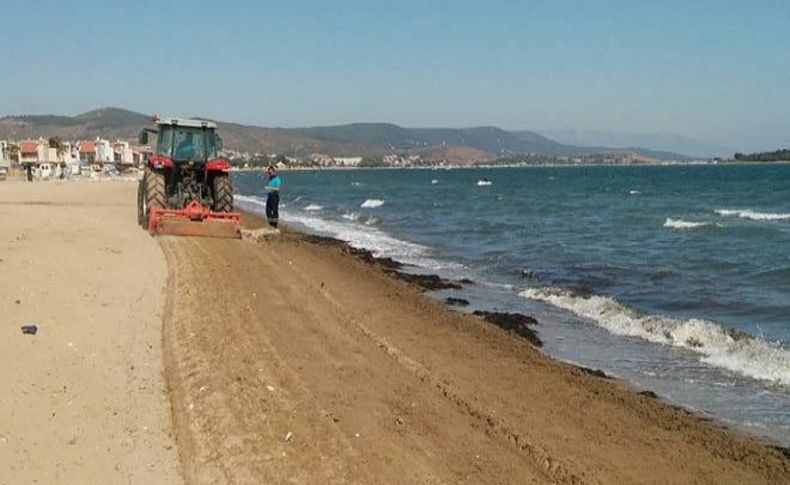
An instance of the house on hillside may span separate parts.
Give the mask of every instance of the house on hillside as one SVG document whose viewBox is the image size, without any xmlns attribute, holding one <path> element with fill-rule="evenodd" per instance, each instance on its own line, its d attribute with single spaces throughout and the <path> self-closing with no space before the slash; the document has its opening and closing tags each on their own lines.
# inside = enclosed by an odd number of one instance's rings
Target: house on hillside
<svg viewBox="0 0 790 485">
<path fill-rule="evenodd" d="M 354 167 L 359 165 L 362 161 L 362 157 L 334 157 L 334 161 L 336 165 L 340 166 L 349 167 Z"/>
<path fill-rule="evenodd" d="M 10 168 L 10 159 L 9 146 L 8 142 L 4 140 L 0 140 L 0 180 L 5 180 L 5 179 Z"/>
<path fill-rule="evenodd" d="M 89 140 L 82 140 L 77 142 L 77 148 L 78 158 L 80 165 L 85 166 L 90 166 L 96 162 L 96 146 L 95 141 Z"/>
<path fill-rule="evenodd" d="M 85 165 L 99 164 L 102 165 L 115 163 L 115 152 L 114 145 L 108 140 L 100 138 L 93 140 L 82 140 L 77 142 L 80 164 Z"/>
<path fill-rule="evenodd" d="M 131 146 L 132 154 L 133 164 L 138 167 L 145 165 L 148 159 L 148 156 L 152 154 L 151 148 L 146 146 Z"/>
<path fill-rule="evenodd" d="M 38 140 L 24 140 L 19 142 L 19 163 L 22 165 L 37 165 L 41 163 L 45 163 L 50 162 L 50 150 L 54 150 L 53 163 L 57 158 L 57 154 L 55 149 L 50 149 L 48 141 L 43 138 L 39 138 Z"/>
<path fill-rule="evenodd" d="M 96 158 L 96 162 L 102 164 L 114 163 L 115 159 L 115 154 L 114 149 L 110 141 L 105 139 L 97 138 L 95 141 Z"/>
<path fill-rule="evenodd" d="M 4 140 L 0 140 L 0 166 L 6 166 L 6 167 L 10 165 L 10 145 L 8 141 Z"/>
<path fill-rule="evenodd" d="M 130 166 L 134 164 L 134 156 L 133 151 L 128 141 L 116 140 L 113 146 L 113 160 L 115 164 L 126 166 Z"/>
</svg>

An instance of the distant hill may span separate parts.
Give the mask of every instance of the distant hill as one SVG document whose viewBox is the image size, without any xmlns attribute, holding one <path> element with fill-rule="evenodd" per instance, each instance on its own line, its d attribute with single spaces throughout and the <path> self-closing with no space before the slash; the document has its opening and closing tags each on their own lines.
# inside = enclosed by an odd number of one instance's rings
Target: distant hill
<svg viewBox="0 0 790 485">
<path fill-rule="evenodd" d="M 217 122 L 227 147 L 252 153 L 282 153 L 299 156 L 321 153 L 333 156 L 381 156 L 391 153 L 419 154 L 427 158 L 465 164 L 502 157 L 529 154 L 572 157 L 600 153 L 632 153 L 639 159 L 684 160 L 686 156 L 637 148 L 617 149 L 602 147 L 586 147 L 559 143 L 539 134 L 527 131 L 513 132 L 494 127 L 450 128 L 406 128 L 387 123 L 358 123 L 336 126 L 297 128 L 276 128 L 251 126 L 227 122 Z M 150 116 L 119 108 L 101 108 L 72 117 L 52 115 L 14 115 L 0 118 L 0 138 L 20 139 L 25 138 L 58 136 L 64 139 L 92 138 L 96 137 L 134 139 L 142 127 L 150 124 Z"/>
<path fill-rule="evenodd" d="M 655 133 L 633 133 L 603 130 L 557 129 L 555 130 L 541 130 L 541 134 L 561 143 L 580 146 L 634 147 L 662 152 L 681 153 L 691 157 L 706 158 L 727 155 L 733 153 L 734 149 L 730 147 L 721 146 L 679 135 Z"/>
</svg>

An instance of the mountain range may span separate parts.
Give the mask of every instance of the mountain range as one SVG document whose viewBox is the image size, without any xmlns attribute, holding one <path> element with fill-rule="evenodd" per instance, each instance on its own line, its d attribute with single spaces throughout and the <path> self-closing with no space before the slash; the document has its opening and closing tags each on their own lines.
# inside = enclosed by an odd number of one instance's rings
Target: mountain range
<svg viewBox="0 0 790 485">
<path fill-rule="evenodd" d="M 644 133 L 624 132 L 608 130 L 597 130 L 566 128 L 567 129 L 537 130 L 543 135 L 561 143 L 575 145 L 590 146 L 628 147 L 641 146 L 656 150 L 680 153 L 693 157 L 708 158 L 716 156 L 731 156 L 737 149 L 733 147 L 714 144 L 688 137 L 674 134 L 662 133 Z"/>
<path fill-rule="evenodd" d="M 406 128 L 388 123 L 358 123 L 336 126 L 297 128 L 279 128 L 245 125 L 229 122 L 216 122 L 226 147 L 249 153 L 280 153 L 297 156 L 319 153 L 335 156 L 381 156 L 392 153 L 419 154 L 424 158 L 462 163 L 470 163 L 504 157 L 533 154 L 555 157 L 572 157 L 608 153 L 631 156 L 639 160 L 687 160 L 686 156 L 675 153 L 635 147 L 615 148 L 600 146 L 582 146 L 557 142 L 533 131 L 509 131 L 494 127 L 450 128 Z M 54 115 L 11 115 L 0 118 L 0 139 L 16 139 L 59 136 L 63 139 L 91 139 L 97 137 L 113 139 L 135 139 L 141 128 L 151 124 L 150 116 L 118 108 L 102 108 L 71 117 Z"/>
</svg>

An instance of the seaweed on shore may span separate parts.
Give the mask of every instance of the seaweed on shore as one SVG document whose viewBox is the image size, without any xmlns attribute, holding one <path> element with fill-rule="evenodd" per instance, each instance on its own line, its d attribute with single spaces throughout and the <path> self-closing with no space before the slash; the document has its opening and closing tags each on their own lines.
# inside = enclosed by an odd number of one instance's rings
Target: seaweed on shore
<svg viewBox="0 0 790 485">
<path fill-rule="evenodd" d="M 770 447 L 772 448 L 784 457 L 785 459 L 790 460 L 790 447 L 772 446 Z"/>
<path fill-rule="evenodd" d="M 467 300 L 462 298 L 448 297 L 443 301 L 448 305 L 453 306 L 469 306 L 470 302 Z"/>
<path fill-rule="evenodd" d="M 341 247 L 344 253 L 355 256 L 364 262 L 368 264 L 381 266 L 387 269 L 393 270 L 402 268 L 405 264 L 388 257 L 380 257 L 374 256 L 372 252 L 366 249 L 356 248 L 351 246 L 346 242 L 335 238 L 324 236 L 309 234 L 302 235 L 303 240 L 309 243 L 326 246 Z"/>
<path fill-rule="evenodd" d="M 332 246 L 343 246 L 347 244 L 345 242 L 335 238 L 330 237 L 311 234 L 302 234 L 302 239 L 307 242 L 319 245 Z"/>
<path fill-rule="evenodd" d="M 526 340 L 536 347 L 542 347 L 542 342 L 537 335 L 529 326 L 538 324 L 537 320 L 533 317 L 517 313 L 496 312 L 492 312 L 476 310 L 472 314 L 483 317 L 488 322 L 493 324 L 505 330 L 513 332 Z"/>
<path fill-rule="evenodd" d="M 405 264 L 388 257 L 378 257 L 373 255 L 371 251 L 364 249 L 360 249 L 349 246 L 344 250 L 348 253 L 357 257 L 363 261 L 371 265 L 376 264 L 388 269 L 392 269 L 393 270 L 402 268 Z"/>
<path fill-rule="evenodd" d="M 421 274 L 407 273 L 399 271 L 407 265 L 389 257 L 377 257 L 370 250 L 352 247 L 345 242 L 335 238 L 308 234 L 302 236 L 304 241 L 318 245 L 340 247 L 344 253 L 351 255 L 370 265 L 379 266 L 388 274 L 394 277 L 416 285 L 426 290 L 462 289 L 461 284 L 475 284 L 471 279 L 466 278 L 456 281 L 449 280 L 434 274 Z"/>
<path fill-rule="evenodd" d="M 654 392 L 649 390 L 644 390 L 646 391 L 641 391 L 637 393 L 638 395 L 647 397 L 653 399 L 658 399 L 658 395 Z"/>
<path fill-rule="evenodd" d="M 605 379 L 610 379 L 612 378 L 603 371 L 599 369 L 592 369 L 587 367 L 581 366 L 576 366 L 579 370 L 585 374 Z"/>
<path fill-rule="evenodd" d="M 434 274 L 418 274 L 406 273 L 398 271 L 389 271 L 388 273 L 393 276 L 404 281 L 414 284 L 424 289 L 429 290 L 458 289 L 463 287 L 459 284 L 440 277 Z"/>
</svg>

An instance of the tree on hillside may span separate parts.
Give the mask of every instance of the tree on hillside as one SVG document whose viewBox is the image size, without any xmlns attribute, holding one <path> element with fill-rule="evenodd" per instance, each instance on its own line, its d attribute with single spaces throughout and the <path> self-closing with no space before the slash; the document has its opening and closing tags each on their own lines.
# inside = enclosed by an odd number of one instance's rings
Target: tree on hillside
<svg viewBox="0 0 790 485">
<path fill-rule="evenodd" d="M 733 159 L 740 161 L 769 162 L 778 161 L 790 161 L 790 149 L 781 149 L 776 151 L 768 152 L 753 153 L 751 154 L 735 153 Z"/>
<path fill-rule="evenodd" d="M 8 156 L 9 160 L 16 162 L 18 165 L 19 161 L 19 146 L 14 144 L 9 144 L 7 148 Z"/>
<path fill-rule="evenodd" d="M 50 148 L 55 148 L 58 156 L 60 156 L 63 154 L 64 150 L 62 139 L 58 136 L 48 138 L 48 144 Z"/>
</svg>

